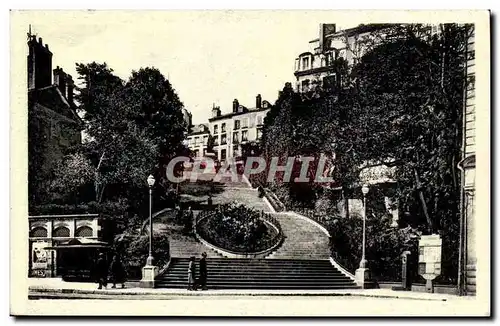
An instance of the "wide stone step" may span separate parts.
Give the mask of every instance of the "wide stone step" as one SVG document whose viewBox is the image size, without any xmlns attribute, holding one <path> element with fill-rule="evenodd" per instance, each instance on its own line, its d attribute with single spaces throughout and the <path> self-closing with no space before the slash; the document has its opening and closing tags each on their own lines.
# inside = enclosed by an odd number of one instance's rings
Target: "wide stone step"
<svg viewBox="0 0 500 326">
<path fill-rule="evenodd" d="M 329 260 L 316 260 L 312 259 L 304 260 L 272 259 L 216 259 L 207 259 L 207 267 L 208 273 L 207 284 L 212 289 L 330 289 L 355 288 L 355 283 L 330 264 Z M 179 259 L 173 258 L 168 270 L 157 278 L 157 287 L 178 288 L 187 287 L 187 274 L 189 263 L 189 259 Z M 200 262 L 196 259 L 196 268 Z"/>
<path fill-rule="evenodd" d="M 232 276 L 230 278 L 226 275 L 221 275 L 219 276 L 209 276 L 207 281 L 213 282 L 218 281 L 222 281 L 245 282 L 249 281 L 258 282 L 292 282 L 307 283 L 314 282 L 312 283 L 325 282 L 332 283 L 345 282 L 350 283 L 350 280 L 340 276 L 334 277 L 298 277 L 300 276 L 292 277 L 262 277 L 248 276 L 246 277 L 242 276 L 238 277 Z M 180 281 L 185 282 L 187 279 L 187 275 L 179 275 L 178 277 L 170 276 L 158 279 L 158 281 L 167 282 L 175 282 Z"/>
<path fill-rule="evenodd" d="M 209 289 L 235 289 L 258 290 L 299 290 L 316 289 L 320 290 L 322 289 L 326 290 L 345 289 L 355 289 L 359 287 L 354 284 L 287 284 L 254 284 L 246 283 L 242 284 L 228 283 L 218 283 L 214 284 L 206 283 Z M 180 284 L 168 284 L 168 287 L 158 283 L 158 287 L 179 288 L 187 288 L 187 283 L 183 284 L 179 283 Z"/>
<path fill-rule="evenodd" d="M 287 280 L 285 279 L 281 280 L 273 279 L 238 279 L 228 278 L 224 279 L 222 278 L 214 279 L 208 278 L 206 283 L 215 284 L 261 284 L 265 285 L 276 284 L 298 284 L 302 285 L 321 284 L 355 284 L 350 279 L 326 280 L 302 279 L 291 279 Z M 156 284 L 170 284 L 183 283 L 187 284 L 187 276 L 182 279 L 158 279 Z"/>
<path fill-rule="evenodd" d="M 271 260 L 265 259 L 243 258 L 206 258 L 207 263 L 222 263 L 233 264 L 238 262 L 242 263 L 246 262 L 247 263 L 254 264 L 259 263 L 268 264 L 281 262 L 282 263 L 291 264 L 298 263 L 302 264 L 306 263 L 311 264 L 330 264 L 328 259 L 319 260 L 313 259 L 309 259 L 305 256 L 304 259 L 299 261 L 294 259 L 275 259 Z M 178 262 L 189 262 L 189 258 L 172 258 L 173 261 Z M 198 262 L 200 260 L 197 256 L 194 261 Z"/>
<path fill-rule="evenodd" d="M 300 268 L 294 269 L 266 268 L 247 268 L 243 269 L 231 268 L 232 269 L 224 268 L 213 268 L 207 267 L 207 270 L 212 273 L 223 273 L 230 274 L 237 273 L 240 271 L 243 273 L 254 273 L 252 274 L 265 273 L 295 274 L 304 273 L 315 273 L 313 274 L 330 273 L 336 274 L 339 272 L 335 272 L 331 269 L 320 268 L 312 269 L 298 269 Z M 182 273 L 187 272 L 188 268 L 184 267 L 177 268 L 169 268 L 169 272 L 173 273 L 177 272 Z"/>
<path fill-rule="evenodd" d="M 231 270 L 219 268 L 206 268 L 210 274 L 241 275 L 249 274 L 258 275 L 275 275 L 273 274 L 282 275 L 343 275 L 340 271 L 329 269 L 290 269 L 286 270 L 274 269 L 240 269 L 242 270 L 235 269 Z M 168 270 L 169 274 L 180 274 L 187 273 L 188 269 L 187 268 L 173 268 Z"/>
<path fill-rule="evenodd" d="M 327 265 L 313 264 L 310 265 L 304 264 L 303 265 L 297 264 L 274 264 L 265 265 L 261 264 L 237 264 L 239 263 L 231 264 L 221 264 L 215 263 L 213 264 L 207 264 L 208 267 L 234 268 L 257 268 L 261 267 L 266 268 L 318 268 L 325 268 L 330 269 L 333 267 L 329 264 Z M 185 263 L 177 264 L 179 263 L 174 263 L 169 266 L 173 267 L 178 266 L 183 266 L 187 267 L 189 264 Z"/>
</svg>

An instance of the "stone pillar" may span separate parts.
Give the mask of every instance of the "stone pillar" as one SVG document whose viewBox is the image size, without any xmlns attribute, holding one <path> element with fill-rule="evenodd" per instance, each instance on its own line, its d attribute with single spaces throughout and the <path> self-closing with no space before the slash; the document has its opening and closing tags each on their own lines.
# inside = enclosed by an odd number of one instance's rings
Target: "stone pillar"
<svg viewBox="0 0 500 326">
<path fill-rule="evenodd" d="M 466 255 L 465 264 L 466 262 L 465 271 L 465 281 L 466 293 L 470 295 L 475 295 L 476 291 L 476 269 L 477 257 L 476 253 L 475 220 L 475 203 L 474 192 L 473 188 L 465 191 L 465 210 L 466 238 L 465 245 Z"/>
<path fill-rule="evenodd" d="M 154 288 L 155 286 L 155 279 L 159 272 L 159 268 L 156 266 L 151 265 L 147 265 L 142 268 L 142 278 L 140 282 L 140 287 L 147 288 Z"/>
</svg>

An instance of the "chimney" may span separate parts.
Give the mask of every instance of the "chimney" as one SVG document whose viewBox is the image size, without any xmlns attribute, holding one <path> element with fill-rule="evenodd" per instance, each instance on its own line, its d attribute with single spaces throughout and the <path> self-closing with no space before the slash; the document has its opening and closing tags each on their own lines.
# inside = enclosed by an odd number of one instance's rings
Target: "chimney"
<svg viewBox="0 0 500 326">
<path fill-rule="evenodd" d="M 233 104 L 233 113 L 237 112 L 238 111 L 239 103 L 237 99 L 234 99 Z"/>
<path fill-rule="evenodd" d="M 262 106 L 262 98 L 260 94 L 259 93 L 256 97 L 256 108 L 260 109 Z"/>
<path fill-rule="evenodd" d="M 66 80 L 67 94 L 66 92 L 67 99 L 70 104 L 74 104 L 74 82 L 71 75 L 67 74 L 66 76 Z"/>
<path fill-rule="evenodd" d="M 53 74 L 54 76 L 54 84 L 56 84 L 59 89 L 63 95 L 63 96 L 67 98 L 66 89 L 66 75 L 63 70 L 58 65 L 55 70 L 54 68 Z"/>
<path fill-rule="evenodd" d="M 212 111 L 212 118 L 214 118 L 220 116 L 221 114 L 220 108 L 217 106 L 213 106 Z"/>
<path fill-rule="evenodd" d="M 327 47 L 326 41 L 325 39 L 326 35 L 332 34 L 336 32 L 336 24 L 327 24 L 321 23 L 320 26 L 319 39 L 319 43 L 320 51 L 323 52 L 326 50 L 326 45 Z"/>
<path fill-rule="evenodd" d="M 31 35 L 27 43 L 28 45 L 29 53 L 27 57 L 28 83 L 28 89 L 34 89 L 46 87 L 52 85 L 52 54 L 47 45 L 44 46 L 41 38 L 37 40 L 35 36 Z"/>
</svg>

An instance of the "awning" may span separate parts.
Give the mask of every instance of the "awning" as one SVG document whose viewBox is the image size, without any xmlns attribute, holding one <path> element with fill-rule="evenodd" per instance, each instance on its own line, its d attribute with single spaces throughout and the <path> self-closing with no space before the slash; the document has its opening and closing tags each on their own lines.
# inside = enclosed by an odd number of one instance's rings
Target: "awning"
<svg viewBox="0 0 500 326">
<path fill-rule="evenodd" d="M 107 242 L 99 241 L 100 240 L 81 238 L 83 239 L 72 239 L 68 241 L 54 246 L 46 247 L 44 249 L 66 249 L 87 248 L 106 248 L 110 246 Z"/>
</svg>

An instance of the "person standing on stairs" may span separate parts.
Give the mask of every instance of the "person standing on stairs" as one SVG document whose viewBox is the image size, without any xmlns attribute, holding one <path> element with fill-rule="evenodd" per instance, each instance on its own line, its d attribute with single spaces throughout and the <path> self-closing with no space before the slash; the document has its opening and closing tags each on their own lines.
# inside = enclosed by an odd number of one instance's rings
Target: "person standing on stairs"
<svg viewBox="0 0 500 326">
<path fill-rule="evenodd" d="M 207 266 L 206 259 L 207 255 L 206 252 L 203 252 L 202 254 L 202 258 L 200 259 L 199 266 L 199 271 L 200 275 L 199 279 L 199 283 L 202 288 L 202 290 L 207 290 Z"/>
<path fill-rule="evenodd" d="M 188 286 L 187 290 L 189 291 L 196 290 L 195 279 L 196 274 L 195 271 L 196 267 L 195 266 L 195 257 L 193 256 L 189 258 L 191 259 L 190 260 L 188 268 Z"/>
</svg>

